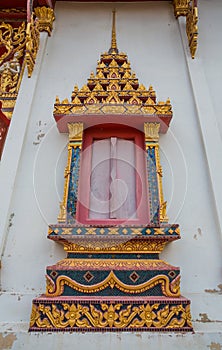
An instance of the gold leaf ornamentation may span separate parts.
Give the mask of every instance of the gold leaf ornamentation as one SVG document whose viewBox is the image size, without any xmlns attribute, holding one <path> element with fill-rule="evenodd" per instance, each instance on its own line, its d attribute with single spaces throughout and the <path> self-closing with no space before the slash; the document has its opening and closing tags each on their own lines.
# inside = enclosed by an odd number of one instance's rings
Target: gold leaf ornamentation
<svg viewBox="0 0 222 350">
<path fill-rule="evenodd" d="M 25 58 L 24 60 L 28 70 L 28 77 L 31 77 L 34 67 L 37 53 L 39 46 L 39 35 L 38 22 L 34 20 L 34 16 L 32 14 L 31 21 L 27 24 L 26 33 L 26 47 Z"/>
<path fill-rule="evenodd" d="M 172 107 L 168 100 L 165 102 L 161 102 L 163 101 L 158 102 L 157 106 L 156 104 L 155 106 L 157 114 L 164 114 L 162 115 L 166 114 L 171 115 L 172 113 Z"/>
<path fill-rule="evenodd" d="M 104 114 L 123 114 L 125 111 L 125 109 L 123 105 L 116 105 L 112 104 L 114 105 L 103 105 L 102 109 L 101 109 Z"/>
<path fill-rule="evenodd" d="M 154 115 L 156 111 L 156 109 L 154 107 L 150 106 L 144 106 L 143 105 L 142 110 L 145 114 Z"/>
<path fill-rule="evenodd" d="M 17 93 L 19 88 L 20 83 L 22 74 L 21 71 L 21 59 L 24 54 L 24 50 L 26 43 L 26 37 L 25 22 L 21 22 L 23 23 L 17 28 L 13 28 L 10 24 L 6 23 L 0 23 L 0 38 L 1 46 L 4 47 L 3 53 L 0 57 L 0 94 L 2 98 L 5 94 L 9 94 Z M 13 107 L 12 110 L 5 113 L 10 119 L 13 111 Z M 9 95 L 4 97 L 14 97 Z"/>
<path fill-rule="evenodd" d="M 113 240 L 94 240 L 89 242 L 84 239 L 81 241 L 79 238 L 77 243 L 73 243 L 63 242 L 64 246 L 64 250 L 68 252 L 85 252 L 90 253 L 94 251 L 101 253 L 104 252 L 125 252 L 125 253 L 129 252 L 144 253 L 144 252 L 149 253 L 149 252 L 154 253 L 159 253 L 163 250 L 166 243 L 162 240 L 149 241 L 145 240 L 132 240 L 124 242 Z"/>
<path fill-rule="evenodd" d="M 138 260 L 133 259 L 129 260 L 119 259 L 103 259 L 105 260 L 99 259 L 77 259 L 67 258 L 58 262 L 56 265 L 60 267 L 71 267 L 75 269 L 85 270 L 92 269 L 117 269 L 121 267 L 123 270 L 128 269 L 132 270 L 136 268 L 138 269 L 142 269 L 146 270 L 150 269 L 169 270 L 173 269 L 173 267 L 161 260 L 153 259 L 148 260 L 142 259 L 136 259 Z"/>
<path fill-rule="evenodd" d="M 186 29 L 189 47 L 190 49 L 191 57 L 194 59 L 197 47 L 198 33 L 198 25 L 197 27 L 198 19 L 198 9 L 196 5 L 195 4 L 195 0 L 191 0 L 189 4 L 188 13 L 187 12 L 186 23 Z"/>
<path fill-rule="evenodd" d="M 10 24 L 4 22 L 0 24 L 0 39 L 1 45 L 5 47 L 5 52 L 1 55 L 0 60 L 0 66 L 12 56 L 16 53 L 14 52 L 19 52 L 19 54 L 20 58 L 23 54 L 23 52 L 26 42 L 26 35 L 25 22 L 21 22 L 23 23 L 17 28 L 13 28 Z"/>
<path fill-rule="evenodd" d="M 43 31 L 47 31 L 50 37 L 53 27 L 53 22 L 55 19 L 54 13 L 53 9 L 43 6 L 41 7 L 36 7 L 34 11 L 38 21 L 38 28 L 40 32 Z"/>
<path fill-rule="evenodd" d="M 0 11 L 2 13 L 11 13 L 9 14 L 13 13 L 22 14 L 26 14 L 27 12 L 28 11 L 24 8 L 17 8 L 19 9 L 15 8 L 1 8 Z"/>
<path fill-rule="evenodd" d="M 13 93 L 9 92 L 10 93 L 0 93 L 0 100 L 2 103 L 2 107 L 1 109 L 2 111 L 9 120 L 13 117 L 12 116 L 15 104 L 16 103 L 17 93 Z"/>
<path fill-rule="evenodd" d="M 82 142 L 83 128 L 83 123 L 79 122 L 77 123 L 68 123 L 69 136 L 69 140 L 80 142 Z"/>
<path fill-rule="evenodd" d="M 33 305 L 32 314 L 30 324 L 30 330 L 42 329 L 75 330 L 85 329 L 86 330 L 106 329 L 127 330 L 135 330 L 141 328 L 145 330 L 160 330 L 163 328 L 166 330 L 183 330 L 183 326 L 187 330 L 192 331 L 192 327 L 190 309 L 190 305 L 183 305 L 181 302 L 176 305 L 164 304 L 157 302 L 153 304 L 149 303 L 140 304 L 136 306 L 132 303 L 126 305 L 119 302 L 110 304 L 103 302 L 87 305 L 82 305 L 76 301 L 71 303 L 62 303 L 58 308 L 57 304 L 43 305 L 45 304 Z"/>
<path fill-rule="evenodd" d="M 127 55 L 119 52 L 115 45 L 110 48 L 108 53 L 106 52 L 102 54 L 100 59 L 97 64 L 96 75 L 92 71 L 87 83 L 79 91 L 76 87 L 72 93 L 72 98 L 71 107 L 58 105 L 57 103 L 55 106 L 54 115 L 59 114 L 67 115 L 74 114 L 83 115 L 96 114 L 100 115 L 105 114 L 141 115 L 161 115 L 172 116 L 172 109 L 169 101 L 156 104 L 156 94 L 151 85 L 148 90 L 144 85 L 138 83 L 135 73 L 131 73 L 130 63 L 128 60 Z M 168 118 L 168 124 L 170 119 Z"/>
<path fill-rule="evenodd" d="M 174 9 L 174 13 L 176 18 L 178 18 L 180 16 L 186 16 L 188 12 L 188 10 L 189 0 L 175 0 L 173 1 Z"/>
</svg>

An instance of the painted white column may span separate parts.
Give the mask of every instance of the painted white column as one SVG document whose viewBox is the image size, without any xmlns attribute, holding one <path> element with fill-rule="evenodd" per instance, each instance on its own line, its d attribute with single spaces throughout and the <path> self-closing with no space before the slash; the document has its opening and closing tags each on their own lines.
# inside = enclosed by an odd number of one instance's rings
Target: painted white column
<svg viewBox="0 0 222 350">
<path fill-rule="evenodd" d="M 48 35 L 45 31 L 40 34 L 40 44 L 33 73 L 31 78 L 28 78 L 27 69 L 25 69 L 14 110 L 3 151 L 0 167 L 0 199 L 1 197 L 0 206 L 1 219 L 0 222 L 0 259 L 2 257 L 9 227 L 11 219 L 10 216 L 10 206 L 13 194 L 20 159 L 21 159 L 22 152 L 30 115 L 32 111 L 32 105 L 35 94 L 42 65 L 46 46 L 48 38 Z"/>
<path fill-rule="evenodd" d="M 222 236 L 222 207 L 221 203 L 222 197 L 222 183 L 221 179 L 222 159 L 222 142 L 219 131 L 219 128 L 206 78 L 201 58 L 198 55 L 198 48 L 197 51 L 197 57 L 192 60 L 189 50 L 188 42 L 186 34 L 186 26 L 184 17 L 179 17 L 178 20 L 179 28 L 184 50 L 190 80 L 191 88 L 193 93 L 196 110 L 196 114 L 199 124 L 207 163 L 209 172 L 209 175 L 212 187 L 213 196 L 215 203 L 215 208 L 220 229 L 220 233 Z"/>
</svg>

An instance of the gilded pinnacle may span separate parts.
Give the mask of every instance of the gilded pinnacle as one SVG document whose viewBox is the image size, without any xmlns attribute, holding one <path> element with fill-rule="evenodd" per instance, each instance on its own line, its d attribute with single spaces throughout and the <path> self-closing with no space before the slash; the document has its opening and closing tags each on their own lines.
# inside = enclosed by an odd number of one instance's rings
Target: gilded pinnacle
<svg viewBox="0 0 222 350">
<path fill-rule="evenodd" d="M 111 44 L 111 48 L 109 50 L 109 54 L 114 54 L 118 53 L 117 45 L 116 34 L 116 28 L 115 21 L 116 17 L 115 19 L 116 12 L 117 11 L 113 10 L 112 27 L 112 31 Z"/>
</svg>

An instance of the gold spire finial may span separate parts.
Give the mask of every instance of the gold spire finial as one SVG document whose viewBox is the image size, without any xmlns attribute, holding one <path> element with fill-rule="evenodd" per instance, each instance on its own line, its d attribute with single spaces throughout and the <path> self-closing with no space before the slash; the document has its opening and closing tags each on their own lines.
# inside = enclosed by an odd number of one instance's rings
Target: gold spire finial
<svg viewBox="0 0 222 350">
<path fill-rule="evenodd" d="M 115 9 L 111 12 L 113 13 L 112 26 L 112 34 L 111 43 L 111 47 L 109 51 L 110 54 L 113 54 L 118 53 L 116 37 L 116 27 L 115 23 L 116 22 L 115 20 L 116 18 L 115 14 L 116 16 L 116 11 Z"/>
</svg>

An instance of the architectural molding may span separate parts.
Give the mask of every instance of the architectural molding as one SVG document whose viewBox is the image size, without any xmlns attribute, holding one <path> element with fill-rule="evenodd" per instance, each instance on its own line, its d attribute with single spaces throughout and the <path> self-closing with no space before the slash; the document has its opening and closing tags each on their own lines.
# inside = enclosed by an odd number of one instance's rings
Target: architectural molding
<svg viewBox="0 0 222 350">
<path fill-rule="evenodd" d="M 1 258 L 4 250 L 4 246 L 7 235 L 9 231 L 11 208 L 10 208 L 19 164 L 23 148 L 24 141 L 32 106 L 35 93 L 42 64 L 48 37 L 47 33 L 41 33 L 40 38 L 40 46 L 37 58 L 35 73 L 32 79 L 29 79 L 25 73 L 23 76 L 12 119 L 6 140 L 1 160 L 0 177 L 5 180 L 0 182 L 0 196 L 5 199 L 0 204 L 1 217 L 0 228 L 0 258 Z"/>
<path fill-rule="evenodd" d="M 189 0 L 175 0 L 173 1 L 174 11 L 175 17 L 178 18 L 180 16 L 186 16 L 188 12 Z"/>
<path fill-rule="evenodd" d="M 13 112 L 21 82 L 26 66 L 28 71 L 28 77 L 31 77 L 35 64 L 37 52 L 39 48 L 39 35 L 40 31 L 47 31 L 50 36 L 52 29 L 52 24 L 55 18 L 53 10 L 50 8 L 44 6 L 35 8 L 35 12 L 33 12 L 28 23 L 23 19 L 25 11 L 23 8 L 18 9 L 14 8 L 0 9 L 0 17 L 6 16 L 5 22 L 0 23 L 0 38 L 1 44 L 0 67 L 0 101 L 2 104 L 1 110 L 6 118 L 10 121 L 12 117 Z"/>
<path fill-rule="evenodd" d="M 188 70 L 192 92 L 196 109 L 196 114 L 199 125 L 206 157 L 209 174 L 215 205 L 215 210 L 221 234 L 222 234 L 222 208 L 221 204 L 222 192 L 221 173 L 216 169 L 222 169 L 222 143 L 217 120 L 214 109 L 204 70 L 200 56 L 194 62 L 188 53 L 189 49 L 183 28 L 184 28 L 184 18 L 180 17 L 178 21 L 179 28 Z"/>
<path fill-rule="evenodd" d="M 27 24 L 26 33 L 26 50 L 25 55 L 24 62 L 27 67 L 28 71 L 28 77 L 31 77 L 34 68 L 36 57 L 39 47 L 39 31 L 37 22 L 34 20 L 34 16 L 32 16 L 31 20 L 32 21 Z"/>
</svg>

